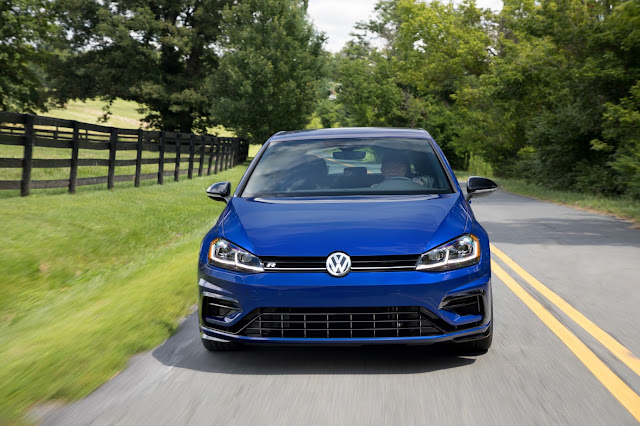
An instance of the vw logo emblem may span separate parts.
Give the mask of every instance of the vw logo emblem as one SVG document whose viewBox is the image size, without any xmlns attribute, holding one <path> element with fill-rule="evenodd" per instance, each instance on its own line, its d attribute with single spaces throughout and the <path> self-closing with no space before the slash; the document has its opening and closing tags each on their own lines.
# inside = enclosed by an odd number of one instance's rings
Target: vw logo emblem
<svg viewBox="0 0 640 426">
<path fill-rule="evenodd" d="M 341 252 L 334 252 L 327 257 L 326 264 L 326 268 L 329 274 L 336 277 L 341 277 L 346 275 L 350 271 L 351 265 L 351 260 L 349 256 L 345 253 Z"/>
</svg>

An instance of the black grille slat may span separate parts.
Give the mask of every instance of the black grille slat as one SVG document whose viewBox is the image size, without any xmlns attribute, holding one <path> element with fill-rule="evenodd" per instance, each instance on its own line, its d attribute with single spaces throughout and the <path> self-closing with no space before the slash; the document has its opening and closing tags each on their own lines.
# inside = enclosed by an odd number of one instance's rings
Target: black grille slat
<svg viewBox="0 0 640 426">
<path fill-rule="evenodd" d="M 249 337 L 280 338 L 293 338 L 300 337 L 321 339 L 326 338 L 344 338 L 413 337 L 426 336 L 442 334 L 442 330 L 435 326 L 418 307 L 403 307 L 391 308 L 303 308 L 265 308 L 257 310 L 254 317 L 242 330 L 241 334 Z"/>
</svg>

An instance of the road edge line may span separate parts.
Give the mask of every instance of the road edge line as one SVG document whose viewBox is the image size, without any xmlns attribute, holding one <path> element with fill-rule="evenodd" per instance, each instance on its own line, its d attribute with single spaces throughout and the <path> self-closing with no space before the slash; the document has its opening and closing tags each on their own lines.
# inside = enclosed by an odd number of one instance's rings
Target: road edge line
<svg viewBox="0 0 640 426">
<path fill-rule="evenodd" d="M 518 297 L 524 302 L 527 306 L 575 355 L 639 423 L 640 421 L 640 397 L 610 369 L 574 334 L 536 300 L 505 271 L 495 261 L 491 260 L 492 270 L 505 285 Z"/>
<path fill-rule="evenodd" d="M 593 337 L 615 356 L 637 374 L 640 376 L 640 360 L 628 349 L 606 332 L 594 323 L 554 292 L 530 274 L 504 253 L 492 244 L 490 244 L 491 252 L 504 262 L 522 278 L 547 299 Z"/>
</svg>

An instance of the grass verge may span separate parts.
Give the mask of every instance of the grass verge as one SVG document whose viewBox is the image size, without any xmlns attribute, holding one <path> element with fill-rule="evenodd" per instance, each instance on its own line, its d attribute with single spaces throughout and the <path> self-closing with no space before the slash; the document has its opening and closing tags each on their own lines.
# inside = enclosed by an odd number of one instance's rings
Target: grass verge
<svg viewBox="0 0 640 426">
<path fill-rule="evenodd" d="M 74 195 L 37 193 L 27 198 L 13 197 L 0 200 L 0 233 L 3 237 L 0 256 L 0 424 L 24 421 L 25 412 L 34 404 L 54 400 L 72 400 L 85 396 L 122 369 L 133 354 L 155 347 L 171 334 L 196 301 L 195 283 L 198 247 L 204 234 L 215 222 L 224 205 L 208 199 L 203 192 L 211 182 L 230 180 L 235 186 L 246 168 L 246 164 L 217 175 L 137 188 L 119 187 L 112 191 L 87 191 Z"/>
<path fill-rule="evenodd" d="M 501 189 L 521 195 L 527 196 L 542 200 L 549 201 L 575 208 L 591 211 L 598 213 L 614 215 L 622 219 L 634 222 L 636 225 L 640 225 L 640 201 L 627 198 L 618 198 L 606 197 L 584 193 L 551 189 L 546 187 L 525 182 L 524 180 L 504 178 L 494 178 Z M 456 171 L 456 177 L 461 180 L 466 180 L 471 174 L 464 171 Z"/>
</svg>

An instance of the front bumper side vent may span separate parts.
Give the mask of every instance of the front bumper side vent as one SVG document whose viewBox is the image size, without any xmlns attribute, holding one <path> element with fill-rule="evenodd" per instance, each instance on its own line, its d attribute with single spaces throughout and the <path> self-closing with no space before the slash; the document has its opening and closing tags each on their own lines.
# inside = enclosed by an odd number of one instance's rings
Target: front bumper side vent
<svg viewBox="0 0 640 426">
<path fill-rule="evenodd" d="M 483 315 L 483 301 L 482 294 L 462 294 L 464 295 L 446 296 L 441 304 L 440 309 L 450 311 L 460 316 L 479 315 Z"/>
<path fill-rule="evenodd" d="M 209 322 L 208 319 L 213 319 L 219 321 L 224 321 L 224 318 L 233 316 L 241 311 L 239 303 L 234 300 L 220 297 L 210 293 L 203 295 L 202 308 L 202 315 L 205 322 Z"/>
</svg>

